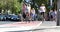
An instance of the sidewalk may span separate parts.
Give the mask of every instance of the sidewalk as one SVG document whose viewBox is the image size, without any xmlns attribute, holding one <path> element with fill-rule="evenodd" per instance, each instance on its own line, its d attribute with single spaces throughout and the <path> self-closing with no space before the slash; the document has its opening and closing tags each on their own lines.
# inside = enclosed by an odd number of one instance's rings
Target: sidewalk
<svg viewBox="0 0 60 32">
<path fill-rule="evenodd" d="M 60 32 L 60 25 L 59 28 L 57 25 L 56 27 L 56 22 L 54 21 L 46 21 L 44 22 L 38 27 L 37 28 L 35 31 L 32 32 Z"/>
<path fill-rule="evenodd" d="M 44 28 L 40 29 L 42 28 L 38 29 L 37 29 L 34 31 L 32 32 L 60 32 L 60 27 L 51 27 L 53 28 L 50 27 L 48 28 Z M 47 27 L 47 26 L 46 25 L 46 27 Z"/>
</svg>

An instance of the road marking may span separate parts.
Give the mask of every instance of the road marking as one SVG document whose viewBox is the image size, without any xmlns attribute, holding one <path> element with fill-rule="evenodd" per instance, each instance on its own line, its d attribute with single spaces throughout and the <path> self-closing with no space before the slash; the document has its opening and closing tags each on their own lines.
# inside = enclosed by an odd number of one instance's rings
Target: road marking
<svg viewBox="0 0 60 32">
<path fill-rule="evenodd" d="M 5 32 L 5 31 L 21 31 L 21 30 L 30 30 L 30 29 L 36 29 L 42 22 L 39 22 L 37 21 L 37 22 L 30 22 L 30 23 L 24 24 L 24 25 L 20 24 L 21 22 L 17 22 L 12 24 L 5 24 L 5 25 L 0 25 L 0 27 L 6 27 L 6 28 L 0 28 L 1 31 L 0 32 Z M 17 24 L 22 25 L 22 26 L 18 26 Z M 13 28 L 7 28 L 9 26 Z M 16 27 L 12 27 L 13 25 L 15 26 L 16 25 Z M 24 26 L 24 25 L 27 25 L 27 26 Z M 30 24 L 28 25 L 28 24 Z M 29 25 L 31 25 L 29 26 Z M 24 22 L 23 22 L 24 23 Z M 12 25 L 12 26 L 11 25 Z M 33 26 L 32 26 L 33 25 Z"/>
<path fill-rule="evenodd" d="M 32 20 L 30 23 L 24 22 L 17 22 L 10 24 L 6 24 L 0 25 L 0 27 L 13 27 L 16 26 L 14 27 L 26 26 L 34 26 L 38 25 L 39 26 L 42 22 L 37 21 L 35 22 L 36 21 L 32 22 Z"/>
</svg>

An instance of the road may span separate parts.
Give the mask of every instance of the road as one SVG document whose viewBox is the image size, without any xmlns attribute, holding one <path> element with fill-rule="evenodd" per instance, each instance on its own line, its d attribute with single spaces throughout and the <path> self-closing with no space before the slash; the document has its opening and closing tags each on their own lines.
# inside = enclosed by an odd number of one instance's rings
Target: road
<svg viewBox="0 0 60 32">
<path fill-rule="evenodd" d="M 21 30 L 18 31 L 8 31 L 8 32 L 57 32 L 58 31 L 58 32 L 60 31 L 60 27 L 56 27 L 56 22 L 55 21 L 44 21 L 43 23 L 41 23 L 41 25 L 39 25 L 36 29 L 31 29 L 31 30 L 23 30 L 21 31 Z M 29 22 L 28 23 L 27 22 L 22 22 L 21 24 L 20 22 L 15 22 L 13 21 L 11 22 L 11 21 L 0 21 L 0 25 L 3 25 L 4 26 L 5 25 L 5 28 L 6 26 L 11 26 L 10 28 L 16 26 L 16 27 L 15 27 L 16 29 L 20 29 L 20 26 L 22 25 L 26 27 L 26 24 L 29 24 L 29 25 L 27 25 L 27 26 L 31 26 L 26 28 L 32 28 L 32 26 L 36 26 L 37 23 L 39 23 L 40 21 L 37 22 L 37 21 L 32 22 L 32 21 L 30 23 Z M 19 26 L 18 28 L 16 28 L 17 26 Z M 14 25 L 13 23 L 15 23 Z M 6 25 L 7 23 L 8 25 Z M 0 28 L 2 28 L 1 26 Z M 22 27 L 21 29 L 23 29 Z M 11 26 L 12 25 L 12 26 Z"/>
<path fill-rule="evenodd" d="M 59 26 L 56 26 L 56 22 L 55 21 L 45 21 L 43 23 L 41 23 L 41 25 L 39 25 L 38 27 L 36 27 L 37 23 L 40 23 L 40 21 L 34 21 L 33 23 L 32 21 L 30 23 L 29 22 L 15 22 L 13 21 L 11 22 L 11 21 L 8 21 L 8 22 L 7 21 L 0 21 L 0 26 L 2 25 L 3 26 L 5 25 L 5 31 L 7 27 L 8 27 L 9 29 L 6 30 L 10 30 L 10 28 L 13 28 L 13 30 L 14 30 L 15 28 L 18 29 L 18 31 L 15 30 L 15 31 L 6 31 L 6 32 L 60 32 L 60 27 Z M 31 29 L 32 28 L 32 26 L 35 26 L 36 29 Z M 29 28 L 30 30 L 28 30 L 26 29 L 26 26 L 29 26 L 29 27 L 27 27 L 27 28 Z M 4 27 L 0 27 L 0 30 L 3 28 L 4 29 Z M 26 30 L 20 30 L 20 29 L 26 29 Z M 25 28 L 22 27 L 20 26 L 24 26 Z M 8 26 L 11 26 L 10 28 Z M 18 25 L 19 27 L 17 28 Z M 15 25 L 16 27 L 14 27 Z M 4 31 L 4 30 L 1 30 Z M 9 24 L 7 25 L 7 24 Z M 13 23 L 14 23 L 14 24 Z M 12 25 L 12 26 L 11 25 Z M 7 27 L 6 26 L 7 26 Z M 14 27 L 14 28 L 13 28 Z M 1 32 L 1 31 L 0 32 Z"/>
<path fill-rule="evenodd" d="M 59 32 L 60 31 L 60 27 L 56 27 L 56 22 L 54 21 L 45 21 L 40 25 L 38 25 L 40 26 L 35 29 L 28 30 L 18 31 L 8 31 L 11 32 Z M 11 21 L 11 23 L 12 23 L 12 22 Z M 33 26 L 33 25 L 32 24 L 32 26 Z"/>
<path fill-rule="evenodd" d="M 9 32 L 11 31 L 11 32 L 16 32 L 17 31 L 18 32 L 18 31 L 22 31 L 23 32 L 23 31 L 25 32 L 24 30 L 31 30 L 31 29 L 34 29 L 39 26 L 42 23 L 41 21 L 30 21 L 30 22 L 26 22 L 25 20 L 24 22 L 14 22 L 14 21 L 0 21 L 0 29 L 1 31 L 0 32 L 7 31 Z M 26 32 L 27 32 L 27 31 Z"/>
<path fill-rule="evenodd" d="M 0 25 L 7 24 L 11 24 L 16 22 L 13 21 L 0 21 Z"/>
</svg>

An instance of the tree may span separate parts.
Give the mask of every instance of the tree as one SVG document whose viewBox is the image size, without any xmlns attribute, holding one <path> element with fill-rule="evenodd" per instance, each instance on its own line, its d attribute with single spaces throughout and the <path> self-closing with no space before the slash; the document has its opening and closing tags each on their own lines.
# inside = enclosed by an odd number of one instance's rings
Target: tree
<svg viewBox="0 0 60 32">
<path fill-rule="evenodd" d="M 49 8 L 47 8 L 49 3 L 48 4 L 49 0 L 32 0 L 33 4 L 32 6 L 31 4 L 32 8 L 35 8 L 37 14 L 38 12 L 37 11 L 38 9 L 37 8 L 39 8 L 43 2 L 43 5 L 44 3 L 47 9 Z M 38 6 L 39 7 L 36 7 L 35 2 Z"/>
<path fill-rule="evenodd" d="M 0 0 L 0 12 L 1 12 L 3 8 L 4 12 L 7 12 L 9 10 L 13 13 L 17 14 L 21 11 L 22 3 L 21 4 L 22 0 Z"/>
<path fill-rule="evenodd" d="M 12 13 L 13 11 L 16 15 L 17 14 L 23 10 L 21 10 L 22 6 L 22 0 L 14 0 L 13 2 Z"/>
</svg>

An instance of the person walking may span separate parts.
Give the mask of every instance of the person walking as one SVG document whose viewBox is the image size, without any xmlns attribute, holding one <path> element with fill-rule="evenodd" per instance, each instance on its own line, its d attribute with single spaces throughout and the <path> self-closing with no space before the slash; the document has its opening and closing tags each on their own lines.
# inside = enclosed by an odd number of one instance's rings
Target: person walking
<svg viewBox="0 0 60 32">
<path fill-rule="evenodd" d="M 53 21 L 54 15 L 54 11 L 52 10 L 50 10 L 49 15 L 50 21 Z"/>
<path fill-rule="evenodd" d="M 53 12 L 54 13 L 53 18 L 54 21 L 57 21 L 57 12 L 55 8 Z"/>
<path fill-rule="evenodd" d="M 35 18 L 36 14 L 35 16 L 35 9 L 33 7 L 31 10 L 31 14 L 30 14 L 32 19 L 30 20 L 35 20 L 36 16 Z"/>
<path fill-rule="evenodd" d="M 30 4 L 27 4 L 25 14 L 26 12 L 26 16 L 25 20 L 30 21 L 30 14 L 31 8 Z"/>
<path fill-rule="evenodd" d="M 24 3 L 23 2 L 22 13 L 22 17 L 23 15 L 22 19 L 25 20 L 26 16 L 26 9 L 27 5 Z"/>
<path fill-rule="evenodd" d="M 45 16 L 46 8 L 44 4 L 43 3 L 40 7 L 40 11 L 43 16 L 43 20 L 45 20 Z"/>
</svg>

